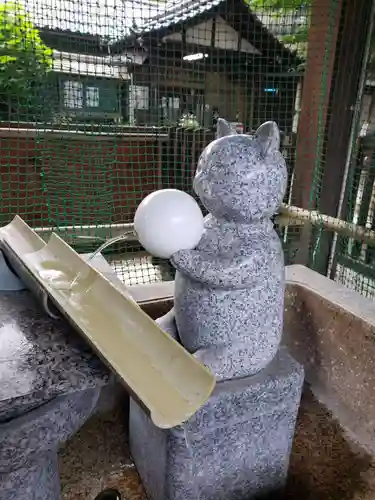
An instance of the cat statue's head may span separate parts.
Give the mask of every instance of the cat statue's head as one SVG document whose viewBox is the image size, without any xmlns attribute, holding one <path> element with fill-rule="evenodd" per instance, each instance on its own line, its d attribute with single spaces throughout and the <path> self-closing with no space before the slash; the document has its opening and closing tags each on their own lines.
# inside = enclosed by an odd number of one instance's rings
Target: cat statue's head
<svg viewBox="0 0 375 500">
<path fill-rule="evenodd" d="M 207 210 L 216 217 L 240 223 L 247 223 L 267 217 L 271 217 L 278 209 L 282 202 L 287 184 L 287 171 L 285 161 L 280 151 L 280 134 L 277 124 L 271 121 L 261 125 L 253 136 L 241 134 L 237 134 L 225 120 L 219 119 L 217 125 L 217 138 L 206 147 L 202 153 L 199 160 L 193 186 L 196 193 Z"/>
</svg>

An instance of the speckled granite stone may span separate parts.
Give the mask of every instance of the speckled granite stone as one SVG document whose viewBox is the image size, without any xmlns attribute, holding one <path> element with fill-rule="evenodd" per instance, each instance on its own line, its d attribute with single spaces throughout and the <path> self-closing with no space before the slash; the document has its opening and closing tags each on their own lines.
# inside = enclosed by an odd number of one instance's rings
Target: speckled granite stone
<svg viewBox="0 0 375 500">
<path fill-rule="evenodd" d="M 58 396 L 104 385 L 108 382 L 109 372 L 87 344 L 69 325 L 64 319 L 54 320 L 48 317 L 39 304 L 28 291 L 0 293 L 0 423 L 16 417 Z"/>
<path fill-rule="evenodd" d="M 158 430 L 133 400 L 130 406 L 130 440 L 131 452 L 147 492 L 151 500 L 248 500 L 256 497 L 277 494 L 285 484 L 291 446 L 304 376 L 302 367 L 280 348 L 283 325 L 284 285 L 284 267 L 282 246 L 270 220 L 282 201 L 286 185 L 287 175 L 285 163 L 279 151 L 279 132 L 275 123 L 269 122 L 261 126 L 254 137 L 235 134 L 225 120 L 220 120 L 218 126 L 220 137 L 206 148 L 200 158 L 194 184 L 195 191 L 210 214 L 205 220 L 204 234 L 196 249 L 180 251 L 173 255 L 172 262 L 177 269 L 174 296 L 174 309 L 158 320 L 161 327 L 211 369 L 219 382 L 212 397 L 185 425 L 168 431 Z"/>
<path fill-rule="evenodd" d="M 281 341 L 284 291 L 284 267 L 282 246 L 270 218 L 277 210 L 283 199 L 287 181 L 287 172 L 285 162 L 279 150 L 279 131 L 275 122 L 267 122 L 260 127 L 255 136 L 236 135 L 224 120 L 220 120 L 218 127 L 220 137 L 207 146 L 200 157 L 194 182 L 194 190 L 210 213 L 205 220 L 203 237 L 195 249 L 180 251 L 173 255 L 172 262 L 177 270 L 175 281 L 175 315 L 178 333 L 183 345 L 212 370 L 218 380 L 254 374 L 266 366 L 276 354 Z"/>
<path fill-rule="evenodd" d="M 51 320 L 28 291 L 0 293 L 0 499 L 13 500 L 59 500 L 60 494 L 57 455 L 58 446 L 74 433 L 91 414 L 97 403 L 101 388 L 108 382 L 109 372 L 82 339 L 72 329 L 64 319 Z"/>
<path fill-rule="evenodd" d="M 60 500 L 60 489 L 57 456 L 59 445 L 64 442 L 75 432 L 91 414 L 98 400 L 100 389 L 96 388 L 61 396 L 22 416 L 0 426 L 0 498 L 5 500 L 37 500 L 41 499 Z"/>
<path fill-rule="evenodd" d="M 290 452 L 303 381 L 303 368 L 281 349 L 274 359 L 264 370 L 250 377 L 219 382 L 213 395 L 205 406 L 198 411 L 185 425 L 167 431 L 156 428 L 140 407 L 132 400 L 130 407 L 130 444 L 131 452 L 149 498 L 155 500 L 245 500 L 280 493 L 285 486 Z"/>
</svg>

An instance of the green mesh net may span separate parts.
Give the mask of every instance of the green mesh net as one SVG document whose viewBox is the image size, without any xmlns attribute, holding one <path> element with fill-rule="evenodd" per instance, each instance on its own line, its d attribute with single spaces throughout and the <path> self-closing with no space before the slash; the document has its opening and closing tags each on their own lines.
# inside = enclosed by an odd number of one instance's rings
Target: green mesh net
<svg viewBox="0 0 375 500">
<path fill-rule="evenodd" d="M 227 118 L 240 132 L 251 133 L 265 120 L 277 121 L 282 135 L 282 150 L 288 163 L 289 183 L 281 216 L 276 217 L 275 224 L 285 247 L 286 263 L 303 263 L 370 296 L 375 288 L 375 254 L 372 236 L 375 200 L 374 115 L 373 47 L 371 2 L 333 0 L 26 0 L 0 3 L 0 83 L 1 199 L 0 222 L 3 226 L 17 213 L 47 238 L 54 229 L 81 252 L 90 252 L 105 239 L 128 230 L 139 202 L 155 189 L 174 187 L 192 193 L 192 180 L 201 150 L 214 138 L 217 117 Z M 129 240 L 111 248 L 106 257 L 127 285 L 173 279 L 170 263 L 157 261 L 146 254 L 137 241 Z M 350 224 L 368 231 L 361 237 L 345 229 Z M 336 96 L 350 115 L 340 112 Z"/>
</svg>

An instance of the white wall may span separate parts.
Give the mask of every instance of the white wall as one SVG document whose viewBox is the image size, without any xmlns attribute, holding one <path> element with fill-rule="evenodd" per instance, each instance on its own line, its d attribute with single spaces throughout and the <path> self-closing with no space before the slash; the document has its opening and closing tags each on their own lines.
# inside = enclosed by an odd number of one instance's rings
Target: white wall
<svg viewBox="0 0 375 500">
<path fill-rule="evenodd" d="M 215 41 L 215 48 L 237 51 L 239 37 L 238 33 L 219 16 L 216 18 Z M 211 47 L 211 35 L 213 27 L 213 20 L 211 19 L 207 21 L 196 25 L 188 29 L 186 33 L 186 42 L 189 44 Z M 245 53 L 254 54 L 260 54 L 260 52 L 251 44 L 246 40 L 242 38 L 241 43 L 241 51 Z M 175 41 L 182 42 L 182 33 L 174 33 L 163 38 L 163 41 Z"/>
</svg>

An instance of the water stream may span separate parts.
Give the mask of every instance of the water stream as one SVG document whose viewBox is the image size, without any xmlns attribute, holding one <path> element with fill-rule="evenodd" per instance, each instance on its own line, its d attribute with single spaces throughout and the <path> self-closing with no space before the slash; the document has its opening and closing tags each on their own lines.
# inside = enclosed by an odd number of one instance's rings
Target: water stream
<svg viewBox="0 0 375 500">
<path fill-rule="evenodd" d="M 126 240 L 128 235 L 133 233 L 133 231 L 127 231 L 121 235 L 111 238 L 107 240 L 96 249 L 89 257 L 86 261 L 88 263 L 91 261 L 99 254 L 108 247 L 120 241 L 125 240 Z M 78 273 L 73 280 L 70 285 L 70 291 L 76 283 L 82 276 L 84 272 L 84 270 Z"/>
<path fill-rule="evenodd" d="M 200 500 L 202 491 L 201 492 L 200 479 L 200 472 L 197 466 L 196 459 L 192 443 L 188 431 L 183 423 L 183 429 L 184 437 L 186 448 L 190 456 L 192 467 L 191 471 L 193 483 L 193 489 L 196 500 Z"/>
</svg>

